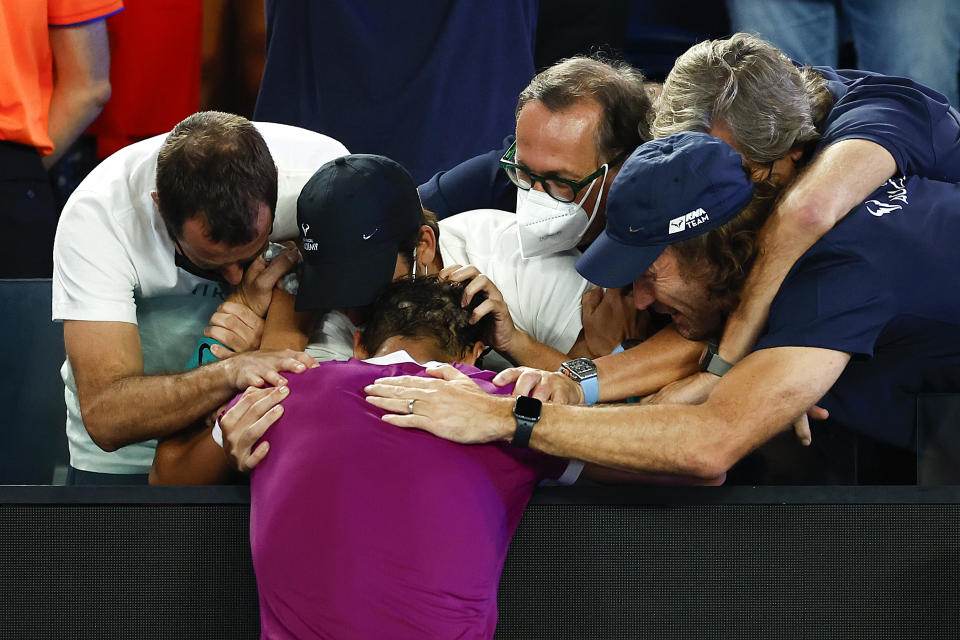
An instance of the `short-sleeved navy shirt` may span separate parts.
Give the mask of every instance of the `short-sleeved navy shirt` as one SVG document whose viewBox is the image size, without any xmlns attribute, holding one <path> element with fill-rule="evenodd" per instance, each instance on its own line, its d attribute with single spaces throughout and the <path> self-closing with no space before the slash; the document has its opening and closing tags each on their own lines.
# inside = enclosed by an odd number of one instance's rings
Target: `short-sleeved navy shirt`
<svg viewBox="0 0 960 640">
<path fill-rule="evenodd" d="M 434 212 L 440 220 L 459 213 L 479 209 L 496 209 L 506 211 L 516 211 L 517 187 L 510 182 L 499 163 L 500 159 L 513 143 L 515 137 L 511 134 L 503 141 L 502 148 L 472 158 L 446 171 L 438 172 L 427 182 L 417 188 L 424 207 Z"/>
<path fill-rule="evenodd" d="M 827 86 L 834 98 L 834 105 L 821 129 L 822 137 L 817 150 L 844 139 L 865 139 L 881 145 L 892 154 L 902 175 L 915 175 L 948 182 L 960 182 L 960 115 L 942 94 L 909 79 L 853 70 L 835 70 L 828 67 L 814 67 L 827 82 Z"/>
<path fill-rule="evenodd" d="M 830 411 L 832 420 L 901 447 L 914 446 L 914 393 L 923 392 L 960 391 L 960 218 L 960 186 L 913 177 L 891 179 L 841 221 L 798 260 L 786 278 L 772 304 L 767 332 L 758 342 L 756 349 L 790 346 L 827 348 L 852 354 L 853 359 L 820 405 Z"/>
</svg>

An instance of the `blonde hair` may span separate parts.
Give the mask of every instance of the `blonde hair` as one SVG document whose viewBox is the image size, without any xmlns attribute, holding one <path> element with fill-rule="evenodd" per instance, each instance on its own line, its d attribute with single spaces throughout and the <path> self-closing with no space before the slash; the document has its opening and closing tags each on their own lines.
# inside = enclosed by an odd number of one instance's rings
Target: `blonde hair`
<svg viewBox="0 0 960 640">
<path fill-rule="evenodd" d="M 806 146 L 820 138 L 818 129 L 832 106 L 833 100 L 821 75 L 809 67 L 798 67 L 778 49 L 761 38 L 738 32 L 729 38 L 698 43 L 679 57 L 664 83 L 663 90 L 655 105 L 655 117 L 652 128 L 654 137 L 663 137 L 684 131 L 699 131 L 708 133 L 716 121 L 722 121 L 732 132 L 741 152 L 747 159 L 757 163 L 769 163 L 784 157 L 793 147 Z"/>
</svg>

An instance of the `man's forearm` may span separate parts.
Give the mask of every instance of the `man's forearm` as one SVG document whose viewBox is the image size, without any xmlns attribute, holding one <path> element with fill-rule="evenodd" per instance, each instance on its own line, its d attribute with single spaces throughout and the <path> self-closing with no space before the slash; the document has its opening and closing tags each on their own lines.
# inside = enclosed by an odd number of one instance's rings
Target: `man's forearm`
<svg viewBox="0 0 960 640">
<path fill-rule="evenodd" d="M 611 405 L 590 407 L 544 403 L 541 415 L 532 432 L 529 446 L 545 453 L 559 457 L 576 459 L 611 469 L 634 472 L 683 475 L 695 478 L 712 479 L 720 475 L 754 444 L 757 434 L 751 433 L 751 427 L 730 419 L 726 412 L 706 405 Z M 516 425 L 511 413 L 513 402 L 510 398 L 490 396 L 483 399 L 482 418 L 488 436 L 481 439 L 510 441 L 515 433 Z"/>
<path fill-rule="evenodd" d="M 766 323 L 770 305 L 791 267 L 803 254 L 853 208 L 894 174 L 897 169 L 893 156 L 881 146 L 865 140 L 843 140 L 828 147 L 815 158 L 807 169 L 788 190 L 764 226 L 760 238 L 760 251 L 745 284 L 738 308 L 729 316 L 719 348 L 720 356 L 734 363 L 749 354 Z"/>
<path fill-rule="evenodd" d="M 265 349 L 286 349 L 303 350 L 309 342 L 309 334 L 318 316 L 315 311 L 299 312 L 295 311 L 295 296 L 279 289 L 274 291 L 271 303 L 266 317 L 261 347 Z"/>
<path fill-rule="evenodd" d="M 744 284 L 739 305 L 728 317 L 718 351 L 723 358 L 730 362 L 736 362 L 746 356 L 752 349 L 766 325 L 769 309 L 780 286 L 795 261 L 821 237 L 793 224 L 793 219 L 772 218 L 767 222 L 769 233 L 761 234 L 761 250 Z"/>
<path fill-rule="evenodd" d="M 48 133 L 54 144 L 54 151 L 43 158 L 44 167 L 49 168 L 56 163 L 79 136 L 99 115 L 110 96 L 110 85 L 106 84 L 92 87 L 75 87 L 59 85 L 54 87 L 49 115 Z"/>
<path fill-rule="evenodd" d="M 50 29 L 50 40 L 54 63 L 55 78 L 48 119 L 48 132 L 54 144 L 54 152 L 43 159 L 44 166 L 48 168 L 54 164 L 77 138 L 98 115 L 110 97 L 111 87 L 109 80 L 109 47 L 105 21 L 101 19 L 81 25 Z"/>
<path fill-rule="evenodd" d="M 546 404 L 531 437 L 530 446 L 542 452 L 557 456 L 578 459 L 604 467 L 626 471 L 681 475 L 695 478 L 710 479 L 717 477 L 733 464 L 736 455 L 731 445 L 731 430 L 722 418 L 703 410 L 702 406 L 684 406 L 626 405 L 588 407 Z"/>
<path fill-rule="evenodd" d="M 604 356 L 595 360 L 598 369 L 599 397 L 600 402 L 611 402 L 623 400 L 630 397 L 647 395 L 655 392 L 665 385 L 696 372 L 698 360 L 703 350 L 703 343 L 683 339 L 672 327 L 667 327 L 638 345 L 621 353 Z"/>
<path fill-rule="evenodd" d="M 222 448 L 212 439 L 211 428 L 203 424 L 198 424 L 193 428 L 185 429 L 159 442 L 150 474 L 150 483 L 165 485 L 191 485 L 224 484 L 236 481 L 237 474 L 231 466 Z"/>
<path fill-rule="evenodd" d="M 180 374 L 160 376 L 131 376 L 115 380 L 98 391 L 94 397 L 85 397 L 81 392 L 79 398 L 84 425 L 96 444 L 105 450 L 110 451 L 132 443 L 168 436 L 219 407 L 236 393 L 227 374 L 228 361 L 220 361 Z"/>
<path fill-rule="evenodd" d="M 756 447 L 770 439 L 831 388 L 849 360 L 849 354 L 823 349 L 796 347 L 785 347 L 754 352 L 722 378 L 707 402 L 697 405 L 620 405 L 605 407 L 583 407 L 546 404 L 532 435 L 529 445 L 548 454 L 574 458 L 617 469 L 686 475 L 706 479 L 718 476 Z M 512 433 L 506 424 L 504 438 Z"/>
<path fill-rule="evenodd" d="M 577 459 L 609 468 L 632 472 L 678 475 L 709 481 L 717 479 L 744 455 L 779 431 L 788 418 L 772 415 L 779 412 L 785 415 L 793 410 L 780 410 L 752 413 L 747 405 L 733 408 L 705 403 L 700 405 L 619 405 L 591 407 L 545 404 L 539 421 L 533 431 L 529 446 L 550 455 Z"/>
<path fill-rule="evenodd" d="M 568 355 L 537 341 L 526 332 L 518 330 L 506 352 L 509 357 L 519 365 L 549 371 L 557 371 L 561 364 L 569 359 Z"/>
</svg>

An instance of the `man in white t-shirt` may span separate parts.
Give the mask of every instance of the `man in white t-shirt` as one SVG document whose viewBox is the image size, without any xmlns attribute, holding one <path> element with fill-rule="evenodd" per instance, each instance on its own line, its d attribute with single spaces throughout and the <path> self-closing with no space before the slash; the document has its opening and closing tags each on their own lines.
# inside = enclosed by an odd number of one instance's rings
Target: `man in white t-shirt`
<svg viewBox="0 0 960 640">
<path fill-rule="evenodd" d="M 276 280 L 295 264 L 295 252 L 287 251 L 268 265 L 259 257 L 268 239 L 287 240 L 297 235 L 295 204 L 301 188 L 319 165 L 348 152 L 343 145 L 331 138 L 301 129 L 277 124 L 253 124 L 240 116 L 206 111 L 186 118 L 171 133 L 134 144 L 108 158 L 85 179 L 67 202 L 59 223 L 54 249 L 53 320 L 63 321 L 67 358 L 62 371 L 66 388 L 67 428 L 71 459 L 70 480 L 77 482 L 145 481 L 153 458 L 154 439 L 170 434 L 203 416 L 249 385 L 284 384 L 283 372 L 298 372 L 314 363 L 311 357 L 291 351 L 245 353 L 181 374 L 200 333 L 222 301 L 225 311 L 221 331 L 236 331 L 257 337 Z"/>
</svg>

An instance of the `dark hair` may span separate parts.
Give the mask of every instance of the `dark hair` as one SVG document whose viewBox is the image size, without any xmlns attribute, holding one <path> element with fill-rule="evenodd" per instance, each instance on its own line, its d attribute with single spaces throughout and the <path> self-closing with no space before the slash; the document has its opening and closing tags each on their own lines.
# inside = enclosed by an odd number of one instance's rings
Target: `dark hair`
<svg viewBox="0 0 960 640">
<path fill-rule="evenodd" d="M 651 139 L 649 119 L 652 115 L 652 103 L 644 85 L 644 77 L 640 71 L 623 61 L 605 61 L 595 57 L 578 56 L 562 60 L 539 73 L 520 94 L 516 111 L 516 117 L 530 100 L 538 100 L 553 112 L 565 110 L 580 100 L 593 99 L 600 105 L 602 114 L 595 143 L 598 156 L 607 163 L 626 156 L 642 143 Z"/>
<path fill-rule="evenodd" d="M 165 224 L 175 239 L 181 237 L 184 221 L 201 215 L 206 223 L 210 240 L 215 243 L 224 242 L 233 246 L 249 243 L 256 237 L 256 225 L 260 204 L 267 204 L 272 216 L 276 209 L 278 184 L 276 167 L 264 139 L 250 121 L 240 116 L 213 111 L 195 113 L 177 124 L 165 140 L 158 155 L 156 177 L 158 205 Z"/>
<path fill-rule="evenodd" d="M 489 314 L 475 324 L 468 323 L 471 313 L 486 297 L 476 294 L 467 308 L 461 306 L 462 295 L 466 284 L 441 281 L 435 276 L 425 276 L 414 279 L 403 278 L 386 285 L 374 302 L 363 332 L 362 344 L 368 353 L 374 354 L 388 338 L 395 336 L 433 340 L 452 360 L 462 355 L 478 341 L 486 342 L 492 332 L 494 320 Z"/>
<path fill-rule="evenodd" d="M 670 248 L 689 272 L 706 279 L 708 292 L 714 296 L 729 299 L 729 312 L 738 304 L 740 293 L 758 252 L 758 234 L 776 203 L 782 189 L 766 183 L 755 183 L 754 195 L 748 204 L 730 221 L 702 235 L 671 245 Z"/>
</svg>

